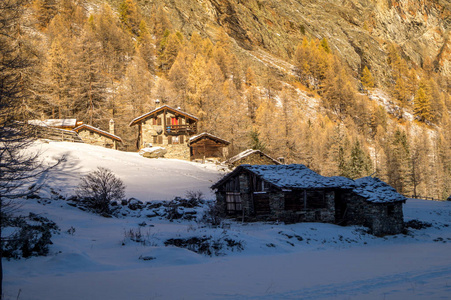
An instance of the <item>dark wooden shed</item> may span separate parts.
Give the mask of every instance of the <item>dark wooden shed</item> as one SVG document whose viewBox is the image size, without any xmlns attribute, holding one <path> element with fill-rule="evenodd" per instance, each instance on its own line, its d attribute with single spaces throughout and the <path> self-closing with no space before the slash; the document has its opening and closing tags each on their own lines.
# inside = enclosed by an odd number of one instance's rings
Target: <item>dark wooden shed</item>
<svg viewBox="0 0 451 300">
<path fill-rule="evenodd" d="M 228 153 L 227 148 L 230 142 L 208 133 L 204 132 L 189 139 L 188 144 L 190 151 L 190 161 L 199 160 L 203 162 L 206 160 L 224 160 Z"/>
</svg>

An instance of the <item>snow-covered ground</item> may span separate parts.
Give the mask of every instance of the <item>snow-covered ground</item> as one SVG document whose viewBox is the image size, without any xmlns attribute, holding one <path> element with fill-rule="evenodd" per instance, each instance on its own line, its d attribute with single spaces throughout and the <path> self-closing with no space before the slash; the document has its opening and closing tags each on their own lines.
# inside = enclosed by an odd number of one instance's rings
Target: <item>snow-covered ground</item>
<svg viewBox="0 0 451 300">
<path fill-rule="evenodd" d="M 367 234 L 364 228 L 352 226 L 342 227 L 331 224 L 311 223 L 292 224 L 262 223 L 243 224 L 229 221 L 221 228 L 214 228 L 196 220 L 168 220 L 162 217 L 148 217 L 149 211 L 134 211 L 116 218 L 105 218 L 68 205 L 66 200 L 47 200 L 51 197 L 50 188 L 65 196 L 71 195 L 81 175 L 100 166 L 109 168 L 127 184 L 127 197 L 134 197 L 144 201 L 170 200 L 177 196 L 184 196 L 187 191 L 202 191 L 207 199 L 214 198 L 209 187 L 225 173 L 220 167 L 173 160 L 144 158 L 135 153 L 126 153 L 82 144 L 62 143 L 38 144 L 34 149 L 41 149 L 46 160 L 51 161 L 53 156 L 68 153 L 68 163 L 50 172 L 46 187 L 41 192 L 41 199 L 24 200 L 21 210 L 35 212 L 54 221 L 61 230 L 60 234 L 53 235 L 49 256 L 17 260 L 4 261 L 4 279 L 5 299 L 56 299 L 288 299 L 449 299 L 451 294 L 451 202 L 437 202 L 409 199 L 404 207 L 405 219 L 432 223 L 432 227 L 416 230 L 410 228 L 408 233 L 380 238 Z M 212 256 L 196 253 L 186 249 L 164 245 L 169 239 L 188 239 L 193 237 L 210 241 L 212 245 L 224 245 Z M 132 241 L 130 232 L 142 234 L 141 242 Z M 198 218 L 202 213 L 198 207 Z"/>
</svg>

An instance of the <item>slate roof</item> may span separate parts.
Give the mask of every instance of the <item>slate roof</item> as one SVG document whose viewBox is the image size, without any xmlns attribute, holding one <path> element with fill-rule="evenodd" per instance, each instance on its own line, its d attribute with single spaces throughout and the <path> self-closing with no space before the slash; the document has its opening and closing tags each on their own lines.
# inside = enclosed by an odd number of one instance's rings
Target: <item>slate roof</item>
<svg viewBox="0 0 451 300">
<path fill-rule="evenodd" d="M 85 124 L 83 124 L 71 130 L 78 133 L 80 130 L 85 129 L 95 132 L 99 134 L 110 138 L 116 140 L 120 142 L 123 142 L 121 138 L 120 137 L 92 126 Z"/>
<path fill-rule="evenodd" d="M 343 177 L 326 177 L 318 174 L 304 165 L 300 164 L 292 164 L 288 165 L 241 165 L 232 172 L 227 175 L 211 188 L 216 188 L 229 178 L 231 176 L 244 170 L 252 172 L 267 182 L 282 189 L 304 189 L 327 188 L 347 188 L 349 189 L 354 188 L 355 184 L 353 180 Z"/>
<path fill-rule="evenodd" d="M 171 107 L 167 105 L 163 105 L 163 106 L 157 108 L 132 120 L 129 125 L 130 126 L 136 125 L 137 124 L 141 121 L 146 119 L 152 115 L 166 109 L 174 113 L 176 113 L 184 116 L 193 120 L 198 121 L 198 118 L 193 115 Z"/>
<path fill-rule="evenodd" d="M 365 177 L 355 180 L 339 176 L 327 177 L 320 175 L 302 164 L 291 164 L 289 165 L 241 165 L 212 186 L 213 190 L 219 187 L 231 177 L 243 171 L 251 172 L 267 182 L 281 189 L 308 189 L 331 188 L 338 188 L 350 190 L 362 197 L 368 202 L 377 203 L 386 203 L 404 201 L 408 199 L 400 194 L 391 186 L 377 178 L 371 177 Z"/>
<path fill-rule="evenodd" d="M 78 120 L 74 119 L 47 119 L 45 120 L 30 120 L 29 119 L 28 124 L 33 125 L 45 126 L 52 127 L 75 127 Z"/>
<path fill-rule="evenodd" d="M 225 162 L 225 163 L 230 164 L 232 164 L 244 158 L 253 154 L 259 154 L 264 156 L 271 160 L 278 165 L 281 164 L 280 162 L 266 154 L 259 150 L 248 149 L 232 157 Z"/>
<path fill-rule="evenodd" d="M 230 142 L 213 135 L 209 133 L 205 132 L 202 133 L 192 137 L 188 140 L 188 145 L 191 145 L 189 144 L 194 143 L 204 138 L 208 138 L 223 144 L 228 145 L 230 144 Z"/>
<path fill-rule="evenodd" d="M 356 186 L 353 191 L 364 198 L 369 202 L 376 203 L 381 203 L 394 202 L 405 201 L 408 199 L 406 197 L 400 194 L 392 187 L 378 178 L 372 177 L 363 177 L 355 180 Z"/>
</svg>

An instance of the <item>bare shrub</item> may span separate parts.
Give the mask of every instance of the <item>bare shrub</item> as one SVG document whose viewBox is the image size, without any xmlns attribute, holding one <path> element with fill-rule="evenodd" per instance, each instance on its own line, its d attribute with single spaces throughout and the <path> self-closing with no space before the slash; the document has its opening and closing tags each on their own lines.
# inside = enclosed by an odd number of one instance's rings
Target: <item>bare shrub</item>
<svg viewBox="0 0 451 300">
<path fill-rule="evenodd" d="M 110 206 L 111 201 L 122 200 L 125 196 L 125 186 L 122 180 L 114 175 L 111 170 L 100 167 L 99 166 L 96 170 L 82 177 L 76 192 L 77 196 L 90 208 L 99 213 L 110 213 Z"/>
<path fill-rule="evenodd" d="M 203 222 L 207 224 L 211 225 L 215 227 L 220 226 L 223 220 L 223 215 L 222 211 L 219 206 L 215 203 L 208 203 L 208 208 L 206 209 L 202 219 Z"/>
</svg>

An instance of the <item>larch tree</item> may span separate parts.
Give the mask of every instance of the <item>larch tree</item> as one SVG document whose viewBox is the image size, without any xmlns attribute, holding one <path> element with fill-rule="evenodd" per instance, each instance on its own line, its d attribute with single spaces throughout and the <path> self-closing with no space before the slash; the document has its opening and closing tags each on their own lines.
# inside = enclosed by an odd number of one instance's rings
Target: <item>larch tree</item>
<svg viewBox="0 0 451 300">
<path fill-rule="evenodd" d="M 367 66 L 365 66 L 362 71 L 361 80 L 361 82 L 364 88 L 366 89 L 370 89 L 374 88 L 375 85 L 374 78 Z"/>
<path fill-rule="evenodd" d="M 5 237 L 2 233 L 7 215 L 7 210 L 15 199 L 24 197 L 35 192 L 41 186 L 35 182 L 38 176 L 43 176 L 48 169 L 44 168 L 39 160 L 38 154 L 26 151 L 33 141 L 33 129 L 27 125 L 27 115 L 21 113 L 23 100 L 29 97 L 26 81 L 22 80 L 23 73 L 30 65 L 29 56 L 30 52 L 21 41 L 21 29 L 23 18 L 23 11 L 29 1 L 17 0 L 5 0 L 0 2 L 0 234 L 1 238 L 0 257 L 0 299 L 4 298 L 3 287 L 3 266 L 2 262 L 3 250 L 3 241 Z"/>
</svg>

